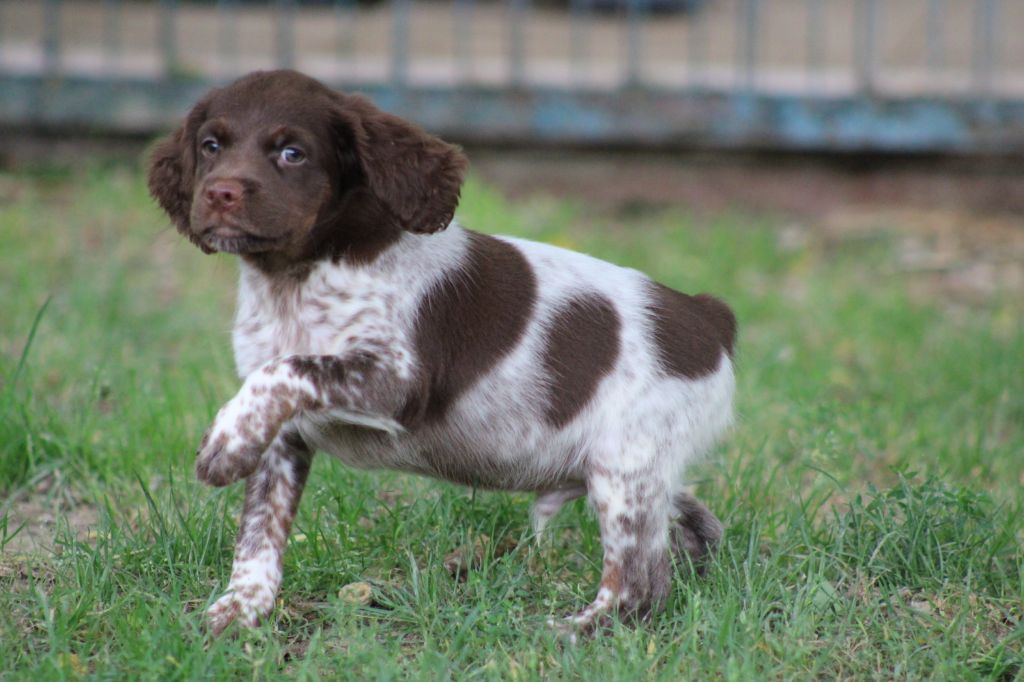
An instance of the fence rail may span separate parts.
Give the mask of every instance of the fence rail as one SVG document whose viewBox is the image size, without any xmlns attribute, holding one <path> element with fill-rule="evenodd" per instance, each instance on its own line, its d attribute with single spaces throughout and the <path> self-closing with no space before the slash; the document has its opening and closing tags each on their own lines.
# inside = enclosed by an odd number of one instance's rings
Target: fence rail
<svg viewBox="0 0 1024 682">
<path fill-rule="evenodd" d="M 511 0 L 392 0 L 378 3 L 220 0 L 215 2 L 94 0 L 0 0 L 0 125 L 87 128 L 147 133 L 168 126 L 204 90 L 255 68 L 296 67 L 340 88 L 364 91 L 384 107 L 416 119 L 429 128 L 464 139 L 798 149 L 1010 153 L 1024 152 L 1024 2 L 1017 0 Z"/>
</svg>

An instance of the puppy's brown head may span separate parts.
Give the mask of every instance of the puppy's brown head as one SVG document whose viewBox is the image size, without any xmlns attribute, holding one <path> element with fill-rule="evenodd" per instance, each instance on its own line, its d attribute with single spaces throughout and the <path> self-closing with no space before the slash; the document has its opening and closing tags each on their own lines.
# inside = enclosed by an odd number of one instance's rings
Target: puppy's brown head
<svg viewBox="0 0 1024 682">
<path fill-rule="evenodd" d="M 431 233 L 445 228 L 454 214 L 467 161 L 461 151 L 398 117 L 382 112 L 364 98 L 330 90 L 317 81 L 293 71 L 255 72 L 224 88 L 212 91 L 194 107 L 180 127 L 153 147 L 148 183 L 150 191 L 183 234 L 206 252 L 220 251 L 240 254 L 266 266 L 285 265 L 327 256 L 369 260 L 403 231 Z"/>
</svg>

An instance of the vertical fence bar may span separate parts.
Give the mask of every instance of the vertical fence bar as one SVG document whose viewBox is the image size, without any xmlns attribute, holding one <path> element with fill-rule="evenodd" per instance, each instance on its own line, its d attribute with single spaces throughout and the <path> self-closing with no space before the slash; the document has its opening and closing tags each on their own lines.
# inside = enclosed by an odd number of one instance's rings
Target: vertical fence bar
<svg viewBox="0 0 1024 682">
<path fill-rule="evenodd" d="M 696 83 L 698 70 L 702 70 L 706 66 L 708 51 L 708 10 L 697 9 L 689 21 L 687 27 L 687 68 L 690 85 Z"/>
<path fill-rule="evenodd" d="M 938 72 L 945 68 L 945 23 L 944 16 L 946 8 L 944 0 L 929 0 L 927 14 L 927 63 L 932 79 L 938 79 Z"/>
<path fill-rule="evenodd" d="M 993 74 L 995 67 L 997 48 L 997 21 L 996 0 L 977 0 L 974 39 L 974 86 L 977 93 L 986 96 L 991 95 L 993 88 Z"/>
<path fill-rule="evenodd" d="M 591 10 L 590 4 L 591 0 L 570 0 L 569 7 L 570 31 L 570 62 L 573 75 L 574 84 L 578 85 L 586 79 L 589 56 L 589 25 Z"/>
<path fill-rule="evenodd" d="M 825 25 L 822 0 L 807 0 L 806 5 L 807 24 L 806 45 L 806 68 L 808 80 L 814 79 L 821 74 L 824 62 L 824 29 Z"/>
<path fill-rule="evenodd" d="M 410 33 L 409 28 L 411 8 L 411 0 L 393 0 L 392 5 L 393 20 L 392 25 L 392 60 L 391 79 L 392 83 L 397 90 L 403 90 L 407 83 L 408 77 L 409 55 L 409 41 Z"/>
<path fill-rule="evenodd" d="M 525 27 L 529 5 L 529 0 L 509 0 L 510 17 L 509 28 L 509 53 L 508 58 L 511 82 L 513 86 L 519 87 L 525 83 Z"/>
<path fill-rule="evenodd" d="M 752 91 L 755 85 L 759 48 L 760 0 L 742 0 L 737 7 L 738 26 L 737 31 L 737 66 L 740 71 L 743 87 Z"/>
<path fill-rule="evenodd" d="M 178 69 L 177 41 L 176 36 L 177 0 L 160 0 L 159 9 L 159 32 L 164 76 L 170 78 L 174 76 Z"/>
<path fill-rule="evenodd" d="M 120 72 L 121 42 L 121 20 L 122 4 L 121 0 L 104 0 L 103 7 L 103 26 L 102 30 L 106 67 L 112 73 Z"/>
<path fill-rule="evenodd" d="M 217 5 L 219 16 L 218 40 L 219 44 L 218 59 L 222 68 L 232 75 L 238 74 L 239 67 L 238 27 L 239 23 L 238 8 L 238 0 L 217 0 Z"/>
<path fill-rule="evenodd" d="M 354 41 L 356 17 L 354 0 L 335 0 L 334 4 L 335 44 L 335 57 L 339 62 L 345 57 L 354 57 Z"/>
<path fill-rule="evenodd" d="M 860 0 L 859 7 L 860 14 L 859 21 L 855 22 L 856 79 L 860 90 L 864 92 L 874 92 L 876 85 L 876 81 L 878 61 L 877 49 L 878 29 L 878 7 L 877 0 Z"/>
<path fill-rule="evenodd" d="M 282 68 L 293 68 L 295 64 L 295 0 L 277 0 L 276 5 L 275 37 L 277 65 Z"/>
<path fill-rule="evenodd" d="M 626 58 L 625 81 L 628 86 L 634 86 L 639 85 L 642 79 L 641 71 L 643 56 L 643 29 L 645 9 L 644 5 L 647 0 L 626 0 Z"/>
<path fill-rule="evenodd" d="M 46 0 L 44 7 L 44 32 L 43 43 L 44 73 L 49 77 L 59 76 L 61 56 L 61 0 Z"/>
<path fill-rule="evenodd" d="M 453 4 L 453 26 L 454 34 L 453 39 L 456 64 L 456 86 L 462 86 L 471 80 L 472 46 L 472 16 L 474 8 L 474 0 L 455 0 Z"/>
</svg>

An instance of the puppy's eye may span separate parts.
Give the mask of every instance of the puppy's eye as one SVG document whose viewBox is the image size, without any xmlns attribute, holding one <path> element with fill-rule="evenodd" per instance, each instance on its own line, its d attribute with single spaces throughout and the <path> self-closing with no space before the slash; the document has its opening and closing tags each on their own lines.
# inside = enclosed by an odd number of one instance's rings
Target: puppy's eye
<svg viewBox="0 0 1024 682">
<path fill-rule="evenodd" d="M 302 163 L 305 161 L 306 157 L 305 153 L 297 147 L 289 146 L 282 149 L 279 157 L 282 162 L 289 165 L 297 165 Z"/>
<path fill-rule="evenodd" d="M 201 149 L 204 155 L 208 156 L 212 156 L 220 151 L 221 147 L 216 138 L 212 137 L 206 137 L 201 143 Z"/>
</svg>

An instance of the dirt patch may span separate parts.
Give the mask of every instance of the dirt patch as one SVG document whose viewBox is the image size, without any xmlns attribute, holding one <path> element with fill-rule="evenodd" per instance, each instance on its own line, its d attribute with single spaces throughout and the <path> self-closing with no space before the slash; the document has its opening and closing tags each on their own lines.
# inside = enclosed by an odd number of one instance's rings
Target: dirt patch
<svg viewBox="0 0 1024 682">
<path fill-rule="evenodd" d="M 24 491 L 16 493 L 0 508 L 0 518 L 6 517 L 8 535 L 0 552 L 0 575 L 13 564 L 23 563 L 26 556 L 47 554 L 60 551 L 58 540 L 69 536 L 77 541 L 91 543 L 95 538 L 95 528 L 99 520 L 99 510 L 93 505 L 76 496 L 67 486 L 63 485 L 60 471 L 50 472 L 36 480 L 31 487 Z"/>
<path fill-rule="evenodd" d="M 511 196 L 520 197 L 537 193 L 561 198 L 575 197 L 602 210 L 641 207 L 679 206 L 696 211 L 763 210 L 814 218 L 854 207 L 877 208 L 904 208 L 909 207 L 965 209 L 985 214 L 1024 214 L 1024 162 L 999 159 L 943 159 L 855 156 L 756 155 L 735 153 L 682 153 L 539 150 L 470 149 L 469 153 L 473 170 Z"/>
<path fill-rule="evenodd" d="M 920 298 L 944 297 L 954 302 L 982 304 L 1001 295 L 1024 293 L 1024 225 L 1017 216 L 1005 213 L 981 213 L 964 209 L 910 207 L 912 208 L 834 211 L 819 226 L 823 234 L 838 241 L 883 232 L 896 235 L 897 270 L 911 277 L 911 293 Z"/>
</svg>

